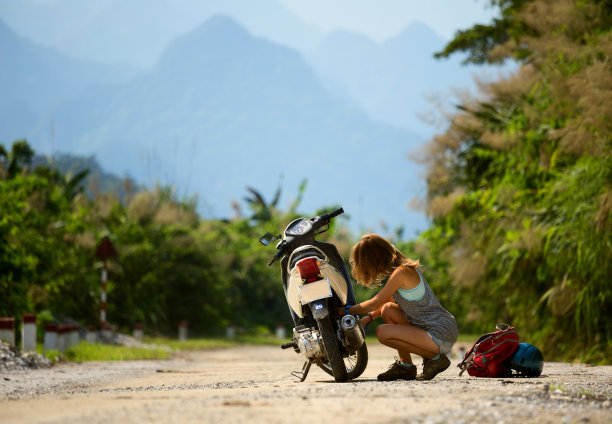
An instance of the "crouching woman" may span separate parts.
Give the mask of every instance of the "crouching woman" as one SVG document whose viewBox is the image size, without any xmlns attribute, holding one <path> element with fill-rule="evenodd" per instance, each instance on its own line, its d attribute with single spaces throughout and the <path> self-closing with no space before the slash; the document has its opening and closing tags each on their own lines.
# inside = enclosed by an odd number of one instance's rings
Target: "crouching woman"
<svg viewBox="0 0 612 424">
<path fill-rule="evenodd" d="M 419 262 L 406 257 L 389 242 L 376 234 L 366 234 L 352 248 L 350 256 L 353 277 L 361 284 L 370 288 L 383 285 L 379 292 L 370 299 L 356 305 L 347 305 L 343 312 L 353 314 L 368 314 L 361 319 L 362 325 L 367 325 L 380 316 L 384 322 L 376 328 L 376 336 L 382 344 L 397 350 L 398 357 L 388 370 L 378 375 L 378 380 L 386 381 L 402 379 L 407 380 L 429 380 L 449 367 L 450 362 L 447 356 L 457 339 L 458 329 L 455 318 L 442 306 L 425 280 L 419 268 Z M 412 362 L 411 353 L 423 357 L 423 371 L 417 375 L 417 368 Z"/>
</svg>

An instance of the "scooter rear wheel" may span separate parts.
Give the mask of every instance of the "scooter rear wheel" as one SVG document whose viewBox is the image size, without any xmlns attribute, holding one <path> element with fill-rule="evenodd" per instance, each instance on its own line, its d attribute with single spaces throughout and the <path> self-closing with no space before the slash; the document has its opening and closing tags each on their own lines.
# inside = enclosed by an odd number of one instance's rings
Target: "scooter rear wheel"
<svg viewBox="0 0 612 424">
<path fill-rule="evenodd" d="M 347 379 L 350 380 L 354 379 L 358 377 L 363 373 L 366 368 L 368 361 L 368 353 L 366 343 L 364 343 L 355 353 L 344 358 L 344 362 L 347 373 Z M 333 376 L 333 372 L 329 363 L 324 363 L 318 366 L 328 374 Z"/>
<path fill-rule="evenodd" d="M 340 352 L 339 343 L 334 331 L 329 316 L 317 321 L 317 322 L 327 356 L 328 361 L 325 365 L 329 367 L 329 371 L 325 371 L 329 374 L 333 376 L 336 382 L 343 382 L 347 381 L 347 370 L 345 366 L 344 361 Z M 322 365 L 321 368 L 325 369 Z"/>
</svg>

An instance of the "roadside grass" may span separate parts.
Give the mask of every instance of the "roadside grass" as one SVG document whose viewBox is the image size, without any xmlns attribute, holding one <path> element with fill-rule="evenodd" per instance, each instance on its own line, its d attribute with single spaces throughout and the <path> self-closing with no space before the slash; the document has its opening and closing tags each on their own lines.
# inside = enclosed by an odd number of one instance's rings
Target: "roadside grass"
<svg viewBox="0 0 612 424">
<path fill-rule="evenodd" d="M 168 349 L 161 348 L 152 348 L 117 346 L 98 343 L 92 343 L 81 341 L 79 344 L 70 348 L 63 353 L 56 350 L 44 350 L 42 344 L 37 344 L 37 353 L 41 354 L 48 358 L 53 363 L 64 361 L 84 362 L 85 361 L 115 361 L 128 360 L 151 359 L 165 359 L 169 358 L 169 354 Z"/>
<path fill-rule="evenodd" d="M 232 339 L 220 337 L 209 337 L 193 338 L 182 341 L 166 337 L 146 337 L 142 340 L 148 347 L 132 347 L 111 345 L 81 341 L 78 345 L 72 347 L 62 354 L 55 350 L 45 351 L 40 343 L 36 350 L 54 362 L 65 360 L 77 362 L 92 361 L 112 361 L 158 359 L 168 359 L 173 352 L 220 349 L 239 346 L 255 345 L 270 346 L 279 346 L 284 343 L 290 341 L 290 337 L 279 339 L 271 335 L 261 334 L 252 335 L 242 334 Z M 476 335 L 459 335 L 458 343 L 472 344 L 479 336 Z M 375 336 L 368 334 L 365 341 L 369 344 L 375 344 L 379 343 Z"/>
<path fill-rule="evenodd" d="M 83 341 L 61 353 L 56 350 L 44 350 L 42 344 L 37 344 L 37 352 L 44 355 L 53 362 L 58 362 L 64 360 L 77 362 L 94 361 L 112 361 L 158 359 L 168 359 L 173 352 L 200 350 L 206 350 L 219 349 L 244 345 L 279 345 L 286 341 L 264 335 L 240 335 L 233 339 L 217 337 L 196 338 L 182 341 L 165 337 L 145 337 L 143 342 L 149 346 L 143 347 L 136 347 L 120 346 L 97 343 L 91 343 Z"/>
<path fill-rule="evenodd" d="M 44 356 L 48 359 L 53 363 L 61 361 L 63 358 L 62 354 L 59 351 L 55 350 L 44 350 L 43 344 L 41 343 L 37 343 L 36 348 L 36 352 Z"/>
<path fill-rule="evenodd" d="M 160 347 L 146 348 L 148 347 L 135 347 L 119 346 L 96 343 L 91 343 L 82 341 L 77 345 L 71 347 L 64 352 L 64 356 L 66 360 L 78 362 L 89 361 L 115 361 L 130 360 L 153 359 L 165 359 L 169 358 L 169 351 Z"/>
<path fill-rule="evenodd" d="M 289 340 L 279 339 L 269 335 L 239 335 L 232 339 L 220 337 L 210 337 L 194 338 L 181 341 L 164 337 L 144 337 L 143 342 L 151 345 L 166 346 L 175 351 L 204 350 L 216 349 L 232 347 L 243 345 L 279 345 Z"/>
</svg>

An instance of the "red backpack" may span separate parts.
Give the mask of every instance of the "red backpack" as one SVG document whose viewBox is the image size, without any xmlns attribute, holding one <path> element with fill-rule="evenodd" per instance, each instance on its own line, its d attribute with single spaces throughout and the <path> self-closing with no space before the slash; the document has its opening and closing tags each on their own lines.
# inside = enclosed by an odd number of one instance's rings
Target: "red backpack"
<svg viewBox="0 0 612 424">
<path fill-rule="evenodd" d="M 463 360 L 458 366 L 461 370 L 460 377 L 466 370 L 470 376 L 483 377 L 502 377 L 511 374 L 511 370 L 503 361 L 512 355 L 518 347 L 518 335 L 514 327 L 504 324 L 496 324 L 497 331 L 483 335 L 476 342 L 465 356 Z"/>
</svg>

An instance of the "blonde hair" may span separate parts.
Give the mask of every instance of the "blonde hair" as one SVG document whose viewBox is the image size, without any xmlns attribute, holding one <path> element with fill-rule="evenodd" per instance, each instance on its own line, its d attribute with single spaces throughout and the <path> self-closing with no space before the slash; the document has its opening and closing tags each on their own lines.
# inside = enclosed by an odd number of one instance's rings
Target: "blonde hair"
<svg viewBox="0 0 612 424">
<path fill-rule="evenodd" d="M 403 267 L 410 267 L 415 269 L 419 267 L 419 261 L 410 259 L 405 256 L 392 244 L 377 234 L 366 234 L 352 247 L 349 260 L 352 267 L 352 276 L 356 279 L 358 283 L 368 287 L 380 285 L 381 281 L 392 273 L 396 269 Z"/>
</svg>

